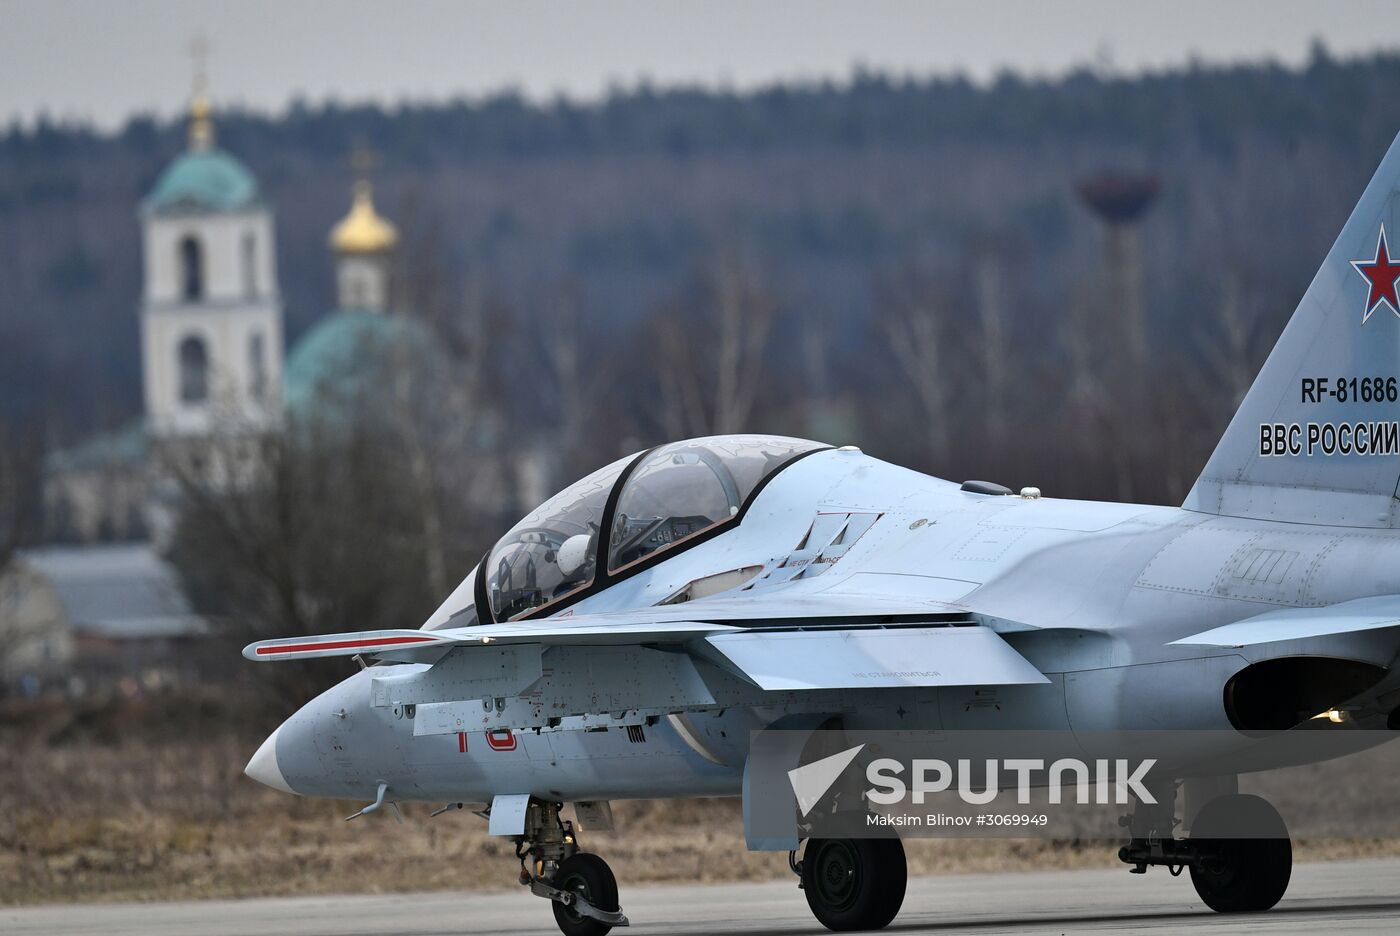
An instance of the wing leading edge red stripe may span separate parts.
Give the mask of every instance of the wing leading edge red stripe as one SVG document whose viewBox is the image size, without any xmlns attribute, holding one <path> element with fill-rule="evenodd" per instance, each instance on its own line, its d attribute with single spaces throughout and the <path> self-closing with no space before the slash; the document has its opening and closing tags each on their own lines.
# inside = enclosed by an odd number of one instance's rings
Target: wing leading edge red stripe
<svg viewBox="0 0 1400 936">
<path fill-rule="evenodd" d="M 255 653 L 259 655 L 266 655 L 323 650 L 350 649 L 433 642 L 438 639 L 430 636 L 401 636 L 372 639 L 363 639 L 263 646 L 256 648 Z"/>
</svg>

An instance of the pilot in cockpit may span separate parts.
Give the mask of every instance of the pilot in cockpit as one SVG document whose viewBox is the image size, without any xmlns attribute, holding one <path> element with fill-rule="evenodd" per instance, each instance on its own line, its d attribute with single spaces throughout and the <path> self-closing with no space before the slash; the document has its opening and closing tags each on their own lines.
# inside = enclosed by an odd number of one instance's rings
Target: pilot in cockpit
<svg viewBox="0 0 1400 936">
<path fill-rule="evenodd" d="M 780 465 L 803 452 L 821 448 L 817 443 L 775 437 L 733 436 L 679 442 L 619 460 L 593 473 L 547 501 L 508 532 L 492 551 L 482 574 L 494 621 L 512 620 L 573 595 L 577 597 L 661 558 L 661 554 L 737 518 L 748 496 Z"/>
</svg>

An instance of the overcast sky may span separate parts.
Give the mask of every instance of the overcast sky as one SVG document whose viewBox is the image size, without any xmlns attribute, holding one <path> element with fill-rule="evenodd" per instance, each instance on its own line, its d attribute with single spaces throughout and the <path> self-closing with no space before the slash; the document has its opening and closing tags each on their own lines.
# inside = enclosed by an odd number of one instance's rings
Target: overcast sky
<svg viewBox="0 0 1400 936">
<path fill-rule="evenodd" d="M 211 48 L 209 70 L 214 98 L 278 112 L 294 97 L 351 101 L 434 100 L 516 87 L 532 97 L 596 98 L 613 85 L 696 83 L 746 88 L 786 79 L 847 78 L 856 64 L 900 74 L 947 74 L 958 70 L 982 80 L 1005 68 L 1047 76 L 1093 61 L 1127 72 L 1178 65 L 1194 55 L 1211 62 L 1271 58 L 1301 64 L 1314 36 L 1342 56 L 1400 47 L 1400 4 L 1392 0 L 1277 0 L 1249 3 L 1232 0 L 1074 0 L 994 2 L 990 0 L 810 0 L 724 0 L 589 2 L 519 0 L 385 3 L 366 0 L 0 0 L 0 121 L 31 120 L 39 113 L 91 120 L 110 129 L 134 112 L 176 113 L 188 98 L 191 72 L 190 38 L 202 32 Z"/>
</svg>

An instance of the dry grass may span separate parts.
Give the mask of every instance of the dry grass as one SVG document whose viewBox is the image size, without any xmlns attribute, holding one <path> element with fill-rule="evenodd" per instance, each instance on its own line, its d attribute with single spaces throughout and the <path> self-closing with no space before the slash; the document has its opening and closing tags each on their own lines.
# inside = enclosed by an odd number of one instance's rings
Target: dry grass
<svg viewBox="0 0 1400 936">
<path fill-rule="evenodd" d="M 447 889 L 480 889 L 514 887 L 517 867 L 510 842 L 487 837 L 483 820 L 460 811 L 429 820 L 427 806 L 406 805 L 403 826 L 385 814 L 344 823 L 342 819 L 361 804 L 306 800 L 265 789 L 242 776 L 242 768 L 257 741 L 261 724 L 234 731 L 218 719 L 161 728 L 159 739 L 105 725 L 75 728 L 71 717 L 46 725 L 32 712 L 0 730 L 0 904 Z M 784 855 L 746 851 L 737 800 L 615 803 L 618 832 L 585 834 L 585 845 L 605 855 L 625 882 L 753 880 L 789 875 Z M 940 839 L 907 842 L 912 873 L 1116 866 L 1115 843 Z M 1400 854 L 1400 842 L 1299 842 L 1299 860 Z"/>
<path fill-rule="evenodd" d="M 382 814 L 346 823 L 342 819 L 361 804 L 305 800 L 262 788 L 241 775 L 250 746 L 231 737 L 188 744 L 131 742 L 6 750 L 5 774 L 13 779 L 0 788 L 0 903 L 447 889 L 514 887 L 517 866 L 509 841 L 487 837 L 483 820 L 460 811 L 430 820 L 425 805 L 407 804 L 403 826 Z M 648 881 L 761 879 L 789 874 L 783 856 L 745 850 L 737 800 L 616 803 L 618 832 L 585 834 L 587 846 L 605 855 L 623 881 Z M 1057 866 L 1106 865 L 1112 859 L 1107 849 L 977 840 L 911 842 L 911 864 L 922 872 L 1043 866 L 1049 856 Z"/>
</svg>

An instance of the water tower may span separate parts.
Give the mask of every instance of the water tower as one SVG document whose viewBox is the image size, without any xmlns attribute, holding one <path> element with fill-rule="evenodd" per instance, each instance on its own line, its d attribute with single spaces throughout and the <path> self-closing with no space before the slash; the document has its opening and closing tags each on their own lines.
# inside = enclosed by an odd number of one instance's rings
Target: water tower
<svg viewBox="0 0 1400 936">
<path fill-rule="evenodd" d="M 1155 175 L 1105 171 L 1081 181 L 1076 188 L 1082 201 L 1103 222 L 1105 233 L 1105 258 L 1111 307 L 1121 324 L 1124 341 L 1131 361 L 1139 368 L 1146 363 L 1146 319 L 1139 223 L 1160 192 L 1160 179 Z"/>
</svg>

